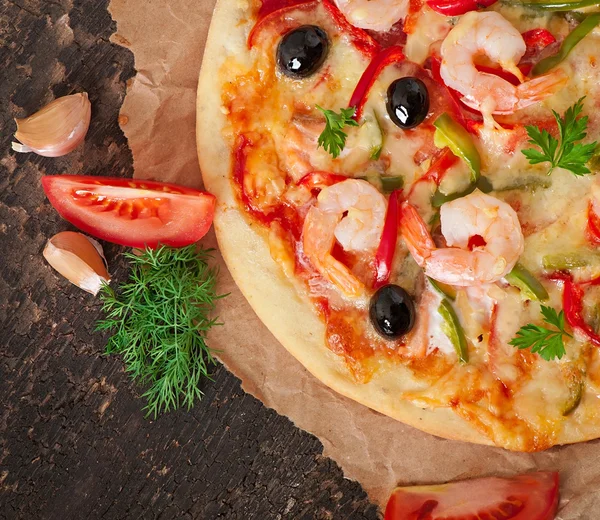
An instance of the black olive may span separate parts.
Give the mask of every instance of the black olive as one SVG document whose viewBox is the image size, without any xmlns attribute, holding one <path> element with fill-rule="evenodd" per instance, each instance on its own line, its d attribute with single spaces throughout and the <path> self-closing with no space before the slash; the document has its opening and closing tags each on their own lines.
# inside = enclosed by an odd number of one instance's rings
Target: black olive
<svg viewBox="0 0 600 520">
<path fill-rule="evenodd" d="M 380 335 L 387 339 L 396 339 L 406 334 L 411 331 L 414 325 L 415 317 L 415 309 L 413 301 L 410 295 L 402 288 L 396 285 L 390 284 L 382 287 L 375 293 L 370 302 L 370 317 L 374 327 Z"/>
<path fill-rule="evenodd" d="M 279 43 L 277 50 L 277 59 L 279 67 L 283 73 L 293 78 L 304 78 L 309 76 L 316 72 L 324 62 L 327 56 L 329 48 L 329 40 L 327 35 L 324 30 L 316 26 L 309 25 L 305 25 L 291 31 L 286 34 Z"/>
<path fill-rule="evenodd" d="M 428 114 L 430 105 L 429 98 L 429 94 L 426 85 L 420 79 L 413 77 L 405 77 L 395 81 L 389 86 L 387 94 L 387 111 L 392 121 L 399 127 L 403 129 L 408 129 L 416 127 L 424 121 Z"/>
</svg>

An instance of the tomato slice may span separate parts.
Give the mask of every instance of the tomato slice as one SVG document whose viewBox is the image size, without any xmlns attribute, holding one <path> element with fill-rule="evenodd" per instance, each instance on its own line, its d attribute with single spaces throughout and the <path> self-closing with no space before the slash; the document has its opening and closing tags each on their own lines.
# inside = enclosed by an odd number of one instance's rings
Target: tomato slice
<svg viewBox="0 0 600 520">
<path fill-rule="evenodd" d="M 388 503 L 385 514 L 385 520 L 477 520 L 492 519 L 515 520 L 551 520 L 555 518 L 559 497 L 558 493 L 559 481 L 558 472 L 537 472 L 509 478 L 483 478 L 441 485 L 398 488 L 394 491 Z"/>
<path fill-rule="evenodd" d="M 57 175 L 42 177 L 42 184 L 48 199 L 61 216 L 86 233 L 107 241 L 131 247 L 146 247 L 155 248 L 160 244 L 176 247 L 182 247 L 196 242 L 206 234 L 213 220 L 216 200 L 213 195 L 186 187 L 152 181 L 90 176 Z"/>
</svg>

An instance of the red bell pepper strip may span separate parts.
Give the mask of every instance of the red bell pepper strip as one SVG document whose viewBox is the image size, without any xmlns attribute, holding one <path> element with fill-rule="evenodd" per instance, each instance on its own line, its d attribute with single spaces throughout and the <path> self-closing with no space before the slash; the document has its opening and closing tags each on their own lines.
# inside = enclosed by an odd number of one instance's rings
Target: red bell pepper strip
<svg viewBox="0 0 600 520">
<path fill-rule="evenodd" d="M 294 28 L 297 24 L 289 20 L 284 19 L 285 15 L 296 9 L 307 10 L 315 9 L 320 2 L 330 15 L 340 31 L 349 35 L 352 42 L 360 52 L 370 57 L 376 54 L 380 49 L 380 45 L 365 31 L 350 24 L 331 0 L 264 0 L 259 10 L 257 20 L 249 35 L 247 44 L 250 49 L 255 45 L 258 34 L 268 25 L 276 25 L 278 30 L 283 33 Z"/>
<path fill-rule="evenodd" d="M 600 218 L 594 210 L 593 206 L 590 203 L 588 210 L 587 236 L 593 244 L 600 245 Z"/>
<path fill-rule="evenodd" d="M 409 201 L 418 185 L 423 182 L 433 182 L 438 186 L 439 186 L 443 178 L 449 169 L 459 162 L 460 159 L 447 147 L 441 150 L 433 161 L 427 172 L 415 182 L 413 183 L 408 196 Z"/>
<path fill-rule="evenodd" d="M 284 9 L 291 8 L 297 6 L 301 4 L 307 3 L 307 0 L 262 0 L 260 8 L 258 12 L 257 18 L 259 22 L 267 16 L 274 12 Z"/>
<path fill-rule="evenodd" d="M 349 107 L 355 107 L 356 111 L 354 117 L 356 121 L 360 120 L 364 106 L 368 98 L 368 95 L 375 81 L 384 68 L 391 64 L 403 61 L 405 58 L 402 47 L 398 46 L 392 46 L 378 53 L 372 60 L 362 75 L 353 93 L 349 102 Z"/>
<path fill-rule="evenodd" d="M 565 38 L 562 42 L 556 54 L 551 55 L 544 58 L 533 66 L 532 73 L 535 77 L 546 73 L 561 63 L 571 52 L 575 46 L 600 24 L 600 13 L 595 12 L 587 15 L 581 21 Z"/>
<path fill-rule="evenodd" d="M 521 34 L 523 38 L 527 48 L 527 53 L 531 50 L 539 51 L 551 44 L 556 42 L 556 38 L 548 30 L 541 28 L 537 28 Z"/>
<path fill-rule="evenodd" d="M 564 279 L 563 308 L 565 315 L 567 321 L 571 327 L 586 336 L 590 342 L 596 346 L 600 347 L 600 337 L 584 320 L 582 315 L 583 309 L 583 299 L 584 293 L 583 286 L 589 284 L 597 284 L 597 280 L 583 284 L 575 284 L 570 278 Z"/>
<path fill-rule="evenodd" d="M 523 75 L 527 76 L 531 71 L 535 63 L 539 60 L 539 56 L 542 50 L 548 46 L 556 42 L 556 38 L 547 29 L 537 28 L 523 33 L 522 36 L 526 45 L 526 51 L 519 64 L 519 68 Z"/>
<path fill-rule="evenodd" d="M 460 159 L 453 154 L 451 149 L 447 147 L 440 151 L 425 174 L 412 185 L 408 194 L 409 201 L 417 188 L 422 182 L 433 182 L 437 186 L 439 186 L 447 171 L 455 165 Z"/>
<path fill-rule="evenodd" d="M 348 179 L 345 176 L 322 171 L 314 171 L 316 172 L 311 172 L 302 177 L 298 183 L 299 186 L 304 186 L 310 189 L 319 189 L 330 186 Z"/>
<path fill-rule="evenodd" d="M 432 78 L 448 93 L 448 98 L 451 102 L 452 106 L 452 112 L 458 122 L 467 129 L 470 133 L 476 133 L 476 132 L 464 116 L 463 111 L 465 109 L 469 112 L 476 114 L 480 117 L 480 113 L 463 104 L 461 100 L 462 95 L 455 90 L 447 86 L 443 80 L 440 73 L 441 65 L 441 59 L 437 56 L 432 56 L 430 59 L 430 69 Z"/>
<path fill-rule="evenodd" d="M 438 157 L 434 160 L 426 173 L 420 178 L 423 180 L 434 181 L 438 187 L 447 171 L 452 167 L 459 162 L 459 159 L 447 146 Z"/>
<path fill-rule="evenodd" d="M 488 7 L 495 3 L 498 0 L 427 0 L 427 5 L 433 10 L 446 16 L 457 16 L 462 15 L 468 12 Z"/>
<path fill-rule="evenodd" d="M 374 288 L 377 289 L 388 283 L 390 277 L 392 264 L 396 247 L 399 221 L 398 200 L 402 193 L 402 190 L 394 190 L 391 194 L 389 199 L 386 217 L 380 243 L 376 253 L 375 262 L 376 275 L 374 284 Z"/>
<path fill-rule="evenodd" d="M 259 22 L 267 16 L 274 12 L 284 9 L 292 8 L 301 4 L 307 3 L 307 0 L 262 0 L 257 16 L 257 19 Z"/>
</svg>

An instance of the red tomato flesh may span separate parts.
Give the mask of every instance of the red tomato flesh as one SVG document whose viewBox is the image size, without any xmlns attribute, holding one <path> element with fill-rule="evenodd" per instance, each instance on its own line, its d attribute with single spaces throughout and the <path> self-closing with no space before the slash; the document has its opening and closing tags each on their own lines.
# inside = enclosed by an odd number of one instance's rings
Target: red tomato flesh
<svg viewBox="0 0 600 520">
<path fill-rule="evenodd" d="M 90 176 L 57 175 L 42 177 L 42 184 L 48 199 L 62 217 L 86 233 L 101 239 L 126 246 L 141 248 L 146 247 L 155 248 L 160 244 L 176 247 L 182 247 L 195 243 L 207 233 L 213 220 L 216 200 L 213 195 L 186 187 L 152 181 Z"/>
<path fill-rule="evenodd" d="M 490 519 L 515 520 L 551 520 L 555 518 L 559 497 L 558 492 L 559 480 L 557 472 L 538 472 L 509 478 L 483 478 L 441 485 L 398 488 L 394 491 L 388 503 L 385 514 L 385 520 L 486 520 Z"/>
</svg>

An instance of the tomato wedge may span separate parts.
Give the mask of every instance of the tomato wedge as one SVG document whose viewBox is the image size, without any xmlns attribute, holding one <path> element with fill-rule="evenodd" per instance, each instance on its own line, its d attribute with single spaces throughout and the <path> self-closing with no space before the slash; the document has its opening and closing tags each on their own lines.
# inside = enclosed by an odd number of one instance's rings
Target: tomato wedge
<svg viewBox="0 0 600 520">
<path fill-rule="evenodd" d="M 483 478 L 441 485 L 398 488 L 394 491 L 388 503 L 385 514 L 385 520 L 440 520 L 444 519 L 461 520 L 495 519 L 512 520 L 551 520 L 555 518 L 559 497 L 558 492 L 559 480 L 557 472 L 538 472 L 509 478 Z"/>
<path fill-rule="evenodd" d="M 213 195 L 186 187 L 152 181 L 90 176 L 57 175 L 42 177 L 42 184 L 48 199 L 61 216 L 86 233 L 107 241 L 131 247 L 146 247 L 155 248 L 160 244 L 176 247 L 182 247 L 196 242 L 206 234 L 213 220 L 216 200 Z"/>
</svg>

